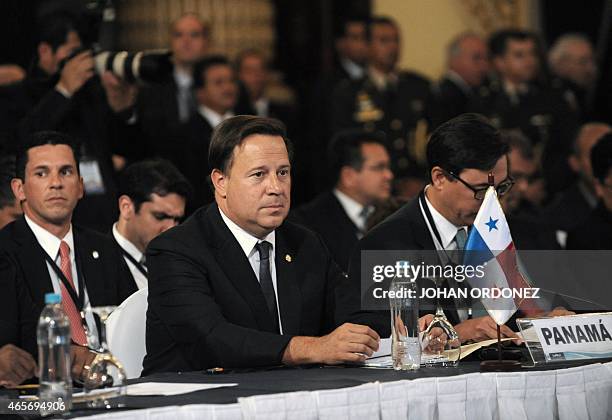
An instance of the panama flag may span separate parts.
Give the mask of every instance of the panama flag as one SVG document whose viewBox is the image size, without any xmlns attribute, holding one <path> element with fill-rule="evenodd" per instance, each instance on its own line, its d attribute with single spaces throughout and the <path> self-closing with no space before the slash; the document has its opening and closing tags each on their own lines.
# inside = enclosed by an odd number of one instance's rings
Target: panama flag
<svg viewBox="0 0 612 420">
<path fill-rule="evenodd" d="M 470 286 L 474 289 L 487 290 L 501 289 L 497 292 L 505 289 L 506 297 L 481 298 L 482 303 L 489 314 L 499 326 L 506 323 L 521 305 L 522 299 L 507 295 L 513 290 L 519 291 L 530 286 L 519 270 L 516 253 L 508 224 L 498 199 L 496 191 L 493 187 L 489 187 L 469 234 L 465 247 L 464 265 L 484 265 L 484 275 L 480 278 L 475 275 L 468 279 Z M 519 292 L 514 294 L 520 296 Z"/>
</svg>

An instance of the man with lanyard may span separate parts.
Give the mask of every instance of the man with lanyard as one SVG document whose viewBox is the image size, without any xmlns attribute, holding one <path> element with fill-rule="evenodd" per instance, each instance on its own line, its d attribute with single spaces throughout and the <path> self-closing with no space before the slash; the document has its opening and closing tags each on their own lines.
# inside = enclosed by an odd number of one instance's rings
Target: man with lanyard
<svg viewBox="0 0 612 420">
<path fill-rule="evenodd" d="M 16 161 L 16 176 L 12 181 L 13 192 L 22 205 L 24 216 L 6 226 L 0 233 L 0 281 L 2 293 L 0 297 L 0 345 L 13 344 L 37 357 L 36 330 L 38 318 L 44 306 L 44 294 L 52 292 L 61 294 L 63 308 L 70 320 L 74 379 L 81 378 L 94 356 L 88 349 L 88 345 L 97 346 L 97 328 L 92 314 L 87 307 L 117 305 L 136 290 L 129 276 L 129 271 L 111 241 L 103 235 L 71 225 L 72 213 L 83 193 L 83 181 L 79 173 L 77 149 L 69 137 L 61 133 L 48 131 L 33 134 L 21 145 Z"/>
<path fill-rule="evenodd" d="M 353 321 L 369 325 L 385 338 L 390 335 L 388 313 L 367 313 L 359 310 L 359 287 L 361 271 L 361 250 L 438 250 L 441 259 L 453 259 L 453 251 L 464 249 L 468 231 L 476 216 L 492 177 L 499 196 L 503 195 L 512 187 L 513 181 L 509 176 L 507 155 L 508 147 L 501 139 L 498 131 L 483 118 L 475 114 L 464 114 L 443 124 L 433 132 L 427 147 L 427 156 L 430 174 L 430 183 L 421 194 L 373 229 L 361 240 L 353 253 L 349 268 L 349 275 L 354 286 L 350 306 L 357 315 L 352 317 Z M 458 310 L 446 310 L 446 315 L 454 325 L 462 342 L 483 340 L 497 337 L 496 324 L 490 316 L 471 317 L 468 310 Z M 516 334 L 508 327 L 502 326 L 502 336 L 516 338 Z"/>
<path fill-rule="evenodd" d="M 122 172 L 119 182 L 119 219 L 113 226 L 112 235 L 130 270 L 136 286 L 140 289 L 148 286 L 148 273 L 144 253 L 150 241 L 161 233 L 177 225 L 184 215 L 186 202 L 191 195 L 191 186 L 175 166 L 168 161 L 159 159 L 142 161 L 132 164 Z"/>
</svg>

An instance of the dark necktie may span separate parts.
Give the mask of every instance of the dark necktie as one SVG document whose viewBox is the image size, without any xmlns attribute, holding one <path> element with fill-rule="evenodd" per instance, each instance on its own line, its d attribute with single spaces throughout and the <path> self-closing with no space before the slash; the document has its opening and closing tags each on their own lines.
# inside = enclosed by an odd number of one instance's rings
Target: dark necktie
<svg viewBox="0 0 612 420">
<path fill-rule="evenodd" d="M 259 272 L 259 282 L 268 307 L 269 312 L 273 320 L 274 328 L 274 332 L 280 332 L 279 329 L 277 305 L 275 292 L 271 274 L 270 271 L 270 250 L 272 246 L 269 242 L 263 241 L 255 245 L 260 257 Z"/>
<path fill-rule="evenodd" d="M 461 251 L 464 250 L 467 239 L 467 234 L 464 228 L 459 228 L 455 236 L 455 241 L 457 245 L 457 249 Z"/>
</svg>

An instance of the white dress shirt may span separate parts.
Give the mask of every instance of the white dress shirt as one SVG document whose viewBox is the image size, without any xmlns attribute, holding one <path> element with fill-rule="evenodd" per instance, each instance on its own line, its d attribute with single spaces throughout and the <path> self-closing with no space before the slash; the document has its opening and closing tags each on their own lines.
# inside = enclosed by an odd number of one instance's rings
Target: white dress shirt
<svg viewBox="0 0 612 420">
<path fill-rule="evenodd" d="M 202 117 L 206 119 L 213 129 L 225 120 L 234 116 L 233 112 L 229 111 L 222 115 L 211 109 L 203 105 L 199 105 L 198 111 Z"/>
<path fill-rule="evenodd" d="M 254 109 L 257 115 L 261 117 L 268 117 L 269 115 L 269 102 L 268 98 L 262 97 L 261 96 L 253 105 Z"/>
<path fill-rule="evenodd" d="M 60 246 L 62 240 L 66 242 L 70 249 L 70 256 L 72 273 L 72 277 L 76 294 L 79 295 L 79 280 L 77 266 L 75 258 L 73 233 L 71 225 L 68 232 L 63 239 L 60 239 L 37 224 L 24 214 L 26 222 L 34 234 L 36 239 L 43 249 L 60 268 L 61 260 L 59 252 Z M 86 309 L 91 307 L 86 287 L 83 286 L 85 296 L 83 300 L 85 313 L 85 319 L 89 330 L 96 339 L 96 342 L 98 336 L 96 324 L 93 317 L 93 313 Z M 46 261 L 48 270 L 51 280 L 54 293 L 61 295 L 60 279 L 57 274 L 48 261 Z M 95 345 L 98 343 L 89 343 Z"/>
<path fill-rule="evenodd" d="M 471 95 L 471 89 L 470 87 L 461 76 L 454 71 L 452 70 L 448 70 L 446 74 L 446 78 L 450 80 L 458 87 L 467 95 Z"/>
<path fill-rule="evenodd" d="M 364 76 L 365 72 L 364 68 L 353 61 L 347 58 L 343 57 L 344 58 L 340 58 L 340 63 L 343 68 L 349 76 L 351 80 L 356 80 L 361 78 Z"/>
<path fill-rule="evenodd" d="M 358 228 L 361 232 L 365 232 L 366 227 L 367 215 L 364 219 L 363 215 L 364 210 L 366 207 L 356 201 L 344 193 L 338 190 L 339 189 L 334 189 L 333 192 L 343 208 L 349 218 Z M 371 213 L 373 209 L 373 206 L 367 206 L 367 214 Z"/>
<path fill-rule="evenodd" d="M 177 93 L 176 95 L 177 99 L 179 120 L 182 122 L 186 122 L 189 118 L 191 109 L 193 109 L 191 103 L 193 100 L 191 88 L 192 88 L 193 80 L 191 75 L 182 71 L 175 69 L 174 72 L 174 79 L 177 86 Z"/>
<path fill-rule="evenodd" d="M 439 243 L 432 228 L 424 214 L 423 216 L 427 222 L 427 225 L 431 236 L 437 250 L 438 251 L 453 251 L 457 249 L 457 242 L 454 240 L 459 228 L 465 229 L 467 235 L 467 226 L 456 226 L 435 209 L 428 199 L 425 193 L 425 202 L 430 212 L 436 228 L 442 241 L 442 244 Z M 468 311 L 464 309 L 457 309 L 458 316 L 461 321 L 465 321 L 469 316 Z M 453 286 L 454 280 L 449 280 L 449 285 Z M 428 186 L 424 189 L 427 190 Z"/>
<path fill-rule="evenodd" d="M 439 248 L 433 229 L 430 229 L 430 233 L 438 251 L 446 250 L 449 251 L 457 249 L 457 242 L 454 240 L 457 233 L 457 230 L 461 228 L 465 230 L 467 235 L 467 226 L 456 226 L 436 210 L 425 194 L 425 200 L 442 241 L 441 248 Z"/>
<path fill-rule="evenodd" d="M 112 233 L 119 246 L 126 252 L 133 257 L 135 261 L 141 262 L 142 260 L 143 254 L 135 245 L 122 235 L 117 229 L 117 223 L 113 223 Z M 136 284 L 139 290 L 148 286 L 148 280 L 137 267 L 129 258 L 123 256 L 128 266 Z"/>
<path fill-rule="evenodd" d="M 260 262 L 259 253 L 255 247 L 257 243 L 265 241 L 269 242 L 272 246 L 270 250 L 270 255 L 269 259 L 270 265 L 270 272 L 274 288 L 276 299 L 279 327 L 280 334 L 283 334 L 282 323 L 280 312 L 278 294 L 277 279 L 275 265 L 275 231 L 273 231 L 261 240 L 247 232 L 226 216 L 219 207 L 219 211 L 223 220 L 239 244 L 246 256 L 253 270 L 258 281 L 260 281 L 259 276 L 259 272 Z"/>
</svg>

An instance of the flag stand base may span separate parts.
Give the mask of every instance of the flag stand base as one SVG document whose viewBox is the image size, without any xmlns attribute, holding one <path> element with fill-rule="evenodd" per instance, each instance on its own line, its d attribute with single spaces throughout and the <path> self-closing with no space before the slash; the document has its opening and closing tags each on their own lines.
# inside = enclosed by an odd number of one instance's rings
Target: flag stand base
<svg viewBox="0 0 612 420">
<path fill-rule="evenodd" d="M 488 360 L 481 362 L 480 367 L 480 372 L 505 372 L 521 370 L 521 363 L 517 360 L 506 360 L 502 359 L 501 332 L 501 327 L 498 323 L 497 328 L 497 338 L 498 340 L 497 344 L 498 360 Z"/>
<path fill-rule="evenodd" d="M 480 367 L 480 372 L 503 372 L 516 371 L 521 370 L 521 362 L 514 360 L 490 360 L 481 362 Z"/>
</svg>

